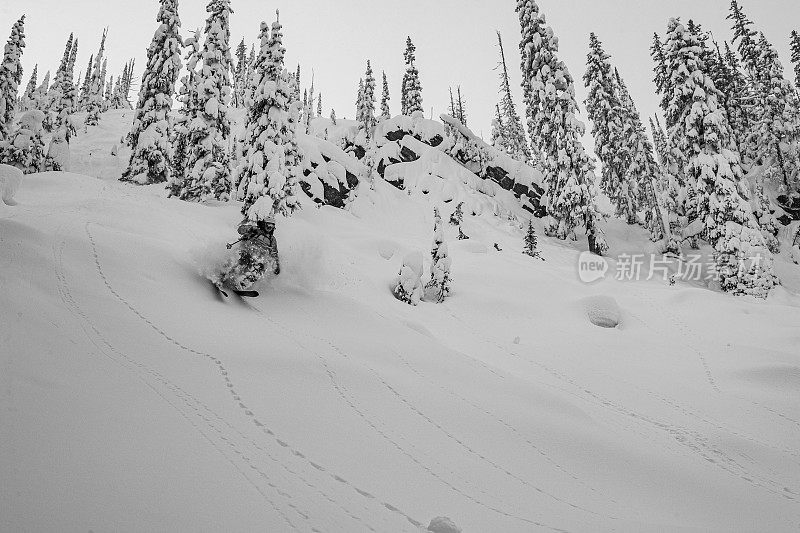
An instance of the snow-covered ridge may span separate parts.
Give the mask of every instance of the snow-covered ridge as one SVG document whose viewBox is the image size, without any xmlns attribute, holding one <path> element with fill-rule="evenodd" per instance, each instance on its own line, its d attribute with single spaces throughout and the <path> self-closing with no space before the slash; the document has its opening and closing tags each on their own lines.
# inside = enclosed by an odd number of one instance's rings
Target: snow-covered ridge
<svg viewBox="0 0 800 533">
<path fill-rule="evenodd" d="M 380 121 L 373 132 L 375 151 L 373 156 L 378 175 L 400 188 L 407 188 L 407 182 L 417 184 L 421 174 L 434 175 L 437 171 L 430 165 L 447 165 L 447 171 L 438 171 L 440 179 L 453 178 L 457 184 L 492 198 L 496 197 L 499 190 L 510 191 L 508 200 L 503 195 L 499 202 L 509 204 L 493 210 L 513 211 L 518 206 L 538 216 L 544 215 L 539 203 L 543 178 L 540 172 L 488 145 L 452 117 L 443 114 L 440 121 L 425 119 L 420 112 L 412 116 L 398 116 Z M 354 176 L 359 176 L 355 158 L 364 157 L 368 149 L 365 131 L 355 121 L 339 120 L 334 125 L 331 120 L 318 117 L 312 121 L 309 136 L 325 140 L 329 143 L 324 146 L 329 160 L 338 155 L 339 163 L 346 162 L 351 166 L 350 171 Z M 303 188 L 317 198 L 325 198 L 313 176 Z M 318 147 L 312 147 L 309 139 L 304 139 L 303 144 L 312 155 L 314 169 L 319 167 Z M 477 202 L 472 208 L 480 212 L 484 212 L 486 202 Z M 337 198 L 332 205 L 340 205 L 339 195 L 329 194 L 330 199 Z M 341 151 L 352 155 L 351 159 L 343 158 Z M 330 179 L 326 182 L 333 188 L 336 180 Z M 454 165 L 446 164 L 443 159 L 449 159 Z M 450 198 L 456 196 L 451 192 L 444 195 Z M 416 166 L 407 163 L 420 162 Z"/>
</svg>

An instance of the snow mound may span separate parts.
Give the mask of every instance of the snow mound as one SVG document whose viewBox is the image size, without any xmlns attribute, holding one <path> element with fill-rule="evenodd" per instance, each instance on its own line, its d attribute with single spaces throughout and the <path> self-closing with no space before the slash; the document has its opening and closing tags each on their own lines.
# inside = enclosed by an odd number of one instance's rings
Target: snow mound
<svg viewBox="0 0 800 533">
<path fill-rule="evenodd" d="M 16 205 L 14 198 L 19 188 L 22 181 L 23 175 L 22 171 L 12 166 L 4 164 L 0 164 L 0 195 L 5 204 L 11 206 Z"/>
<path fill-rule="evenodd" d="M 437 517 L 432 519 L 427 529 L 428 532 L 435 533 L 461 533 L 462 529 L 455 525 L 451 519 L 447 517 Z"/>
<path fill-rule="evenodd" d="M 381 122 L 376 128 L 374 135 L 379 146 L 383 146 L 387 142 L 396 141 L 405 137 L 406 133 L 410 133 L 416 139 L 430 146 L 439 147 L 445 141 L 447 137 L 444 125 L 439 122 L 427 119 L 420 115 L 410 116 L 399 115 L 395 117 Z"/>
<path fill-rule="evenodd" d="M 616 328 L 621 322 L 621 311 L 617 302 L 612 296 L 594 296 L 582 299 L 581 302 L 588 317 L 591 323 L 597 326 L 605 328 Z"/>
</svg>

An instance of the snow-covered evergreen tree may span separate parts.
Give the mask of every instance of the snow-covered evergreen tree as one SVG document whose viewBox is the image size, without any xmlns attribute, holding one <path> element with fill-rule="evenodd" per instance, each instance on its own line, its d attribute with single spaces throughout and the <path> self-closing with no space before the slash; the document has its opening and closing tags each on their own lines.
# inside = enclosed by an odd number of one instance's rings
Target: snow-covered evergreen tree
<svg viewBox="0 0 800 533">
<path fill-rule="evenodd" d="M 101 68 L 100 83 L 100 111 L 104 112 L 108 110 L 108 101 L 106 98 L 106 89 L 107 67 L 107 58 L 104 58 L 103 63 Z"/>
<path fill-rule="evenodd" d="M 360 78 L 358 87 L 356 103 L 356 121 L 363 124 L 363 116 L 362 114 L 364 106 L 363 104 L 364 90 L 364 82 L 363 78 Z"/>
<path fill-rule="evenodd" d="M 652 117 L 649 119 L 652 137 L 654 142 L 655 148 L 659 161 L 662 166 L 666 166 L 668 158 L 668 146 L 666 134 L 657 116 L 655 116 L 655 122 Z"/>
<path fill-rule="evenodd" d="M 47 169 L 45 146 L 43 138 L 44 133 L 42 124 L 44 119 L 44 112 L 33 109 L 23 113 L 18 128 L 4 141 L 0 141 L 0 163 L 18 167 L 24 174 L 41 172 Z"/>
<path fill-rule="evenodd" d="M 412 42 L 410 37 L 407 37 L 406 48 L 404 55 L 406 70 L 402 81 L 401 100 L 401 115 L 411 116 L 414 112 L 423 110 L 422 104 L 421 85 L 419 77 L 419 72 L 415 63 L 416 60 L 415 55 L 416 47 Z"/>
<path fill-rule="evenodd" d="M 245 107 L 249 105 L 249 100 L 253 82 L 253 71 L 256 59 L 255 45 L 252 44 L 245 63 L 245 71 L 242 77 L 243 84 L 241 88 L 241 96 L 242 102 Z"/>
<path fill-rule="evenodd" d="M 800 104 L 797 93 L 792 85 L 783 75 L 783 69 L 776 51 L 761 34 L 759 41 L 759 56 L 757 60 L 759 67 L 755 79 L 757 99 L 754 128 L 755 161 L 764 165 L 766 174 L 780 183 L 786 195 L 790 197 L 800 196 Z"/>
<path fill-rule="evenodd" d="M 40 85 L 39 85 L 34 93 L 33 100 L 34 98 L 34 108 L 42 110 L 46 107 L 47 95 L 49 89 L 51 76 L 50 71 L 47 71 Z"/>
<path fill-rule="evenodd" d="M 583 78 L 588 91 L 588 96 L 585 103 L 588 115 L 593 124 L 592 131 L 595 141 L 595 151 L 602 164 L 602 169 L 600 186 L 615 206 L 616 214 L 622 217 L 630 224 L 636 223 L 639 209 L 639 194 L 638 185 L 628 173 L 630 162 L 633 156 L 628 145 L 629 138 L 625 133 L 625 111 L 621 99 L 620 89 L 609 61 L 610 56 L 603 50 L 602 44 L 594 33 L 591 33 L 587 66 L 587 70 Z"/>
<path fill-rule="evenodd" d="M 375 92 L 376 84 L 371 65 L 370 60 L 367 60 L 367 64 L 363 86 L 361 89 L 360 108 L 358 111 L 360 118 L 361 125 L 364 130 L 367 140 L 371 138 L 373 129 L 376 123 L 375 116 Z"/>
<path fill-rule="evenodd" d="M 464 202 L 459 202 L 456 207 L 450 218 L 450 224 L 452 225 L 459 226 L 463 221 L 463 208 Z"/>
<path fill-rule="evenodd" d="M 495 115 L 492 121 L 491 127 L 490 144 L 494 147 L 505 151 L 505 131 L 501 114 L 499 104 L 496 104 L 496 108 Z"/>
<path fill-rule="evenodd" d="M 198 67 L 201 57 L 201 33 L 198 28 L 192 36 L 183 42 L 186 52 L 185 58 L 186 74 L 182 77 L 177 99 L 182 104 L 178 111 L 173 130 L 172 146 L 173 150 L 172 165 L 172 173 L 168 187 L 170 195 L 181 198 L 188 195 L 187 184 L 187 167 L 190 144 L 190 126 L 198 117 L 200 110 L 198 101 L 197 86 L 199 75 Z"/>
<path fill-rule="evenodd" d="M 493 125 L 493 145 L 499 147 L 516 160 L 527 162 L 531 162 L 531 154 L 522 120 L 518 113 L 513 99 L 502 39 L 499 30 L 497 34 L 500 53 L 500 62 L 498 66 L 500 73 L 500 103 L 497 110 L 499 115 L 495 117 L 497 123 Z"/>
<path fill-rule="evenodd" d="M 380 106 L 381 108 L 381 113 L 380 118 L 387 119 L 391 118 L 390 108 L 389 106 L 390 96 L 389 87 L 385 70 L 382 73 L 382 94 Z"/>
<path fill-rule="evenodd" d="M 147 65 L 143 74 L 140 92 L 129 139 L 133 149 L 127 169 L 123 172 L 121 180 L 141 184 L 147 184 L 170 181 L 172 150 L 170 142 L 172 125 L 169 115 L 172 108 L 172 94 L 182 66 L 181 57 L 182 39 L 179 32 L 180 26 L 177 0 L 161 0 L 157 20 L 159 24 L 147 52 Z"/>
<path fill-rule="evenodd" d="M 531 257 L 538 258 L 543 260 L 538 249 L 538 241 L 532 219 L 531 218 L 527 227 L 524 242 L 523 254 L 527 255 Z"/>
<path fill-rule="evenodd" d="M 77 92 L 73 83 L 74 62 L 77 54 L 78 41 L 70 34 L 61 62 L 56 72 L 55 78 L 47 93 L 46 117 L 44 123 L 45 130 L 53 130 L 58 133 L 51 139 L 51 147 L 53 154 L 51 160 L 55 166 L 52 170 L 65 170 L 64 164 L 67 160 L 68 146 L 75 129 L 71 116 L 77 106 Z M 61 146 L 53 147 L 54 143 Z"/>
<path fill-rule="evenodd" d="M 296 69 L 296 71 L 294 75 L 295 79 L 294 90 L 294 100 L 300 102 L 301 74 L 301 66 L 298 62 Z"/>
<path fill-rule="evenodd" d="M 791 60 L 794 65 L 795 79 L 795 85 L 798 90 L 800 90 L 800 34 L 796 31 L 792 31 L 790 36 L 791 54 Z"/>
<path fill-rule="evenodd" d="M 95 57 L 87 98 L 85 125 L 92 126 L 99 124 L 99 116 L 102 110 L 103 100 L 103 70 L 105 45 L 107 34 L 107 28 L 103 33 L 98 53 Z"/>
<path fill-rule="evenodd" d="M 106 77 L 108 74 L 108 58 L 103 58 L 103 65 L 100 69 L 100 112 L 105 113 L 108 109 L 108 100 L 106 100 Z"/>
<path fill-rule="evenodd" d="M 205 40 L 201 53 L 203 64 L 197 79 L 197 106 L 198 114 L 189 125 L 189 149 L 186 167 L 187 179 L 180 199 L 198 201 L 208 198 L 226 200 L 230 198 L 231 188 L 228 142 L 230 131 L 230 121 L 228 115 L 231 88 L 230 73 L 232 66 L 232 59 L 229 46 L 230 30 L 229 18 L 232 11 L 229 0 L 210 0 L 206 10 L 209 14 L 205 27 Z"/>
<path fill-rule="evenodd" d="M 0 141 L 8 138 L 11 133 L 16 111 L 19 86 L 22 80 L 23 71 L 20 60 L 25 43 L 24 26 L 25 18 L 24 14 L 13 26 L 4 50 L 3 60 L 0 64 Z"/>
<path fill-rule="evenodd" d="M 121 75 L 117 77 L 112 97 L 111 106 L 112 109 L 124 109 L 126 106 L 126 98 L 123 97 L 122 91 L 128 75 L 128 65 L 125 63 Z"/>
<path fill-rule="evenodd" d="M 112 108 L 112 104 L 114 95 L 114 77 L 115 76 L 111 75 L 107 84 L 106 85 L 106 89 L 104 97 L 104 109 L 107 110 Z"/>
<path fill-rule="evenodd" d="M 83 77 L 83 81 L 80 87 L 78 101 L 78 110 L 85 110 L 88 105 L 92 71 L 94 60 L 94 56 L 93 52 L 90 56 L 87 68 Z M 81 78 L 79 75 L 78 81 L 79 83 Z"/>
<path fill-rule="evenodd" d="M 306 114 L 307 120 L 307 124 L 310 124 L 310 122 L 314 117 L 315 91 L 315 74 L 312 69 L 312 81 L 311 85 L 309 89 L 308 100 L 308 110 Z"/>
<path fill-rule="evenodd" d="M 722 289 L 735 294 L 748 294 L 765 297 L 776 282 L 772 269 L 772 258 L 747 200 L 743 195 L 742 173 L 724 110 L 718 102 L 719 93 L 706 69 L 698 36 L 682 24 L 679 19 L 671 19 L 668 28 L 665 50 L 670 78 L 674 91 L 668 107 L 668 114 L 671 126 L 669 130 L 669 172 L 681 176 L 684 184 L 692 193 L 686 216 L 703 224 L 702 236 L 713 246 L 716 265 Z"/>
<path fill-rule="evenodd" d="M 441 303 L 450 294 L 450 285 L 452 280 L 450 275 L 451 261 L 448 250 L 447 244 L 444 239 L 444 231 L 441 216 L 438 208 L 434 208 L 434 239 L 431 254 L 432 258 L 431 273 L 431 280 L 426 284 L 425 291 L 426 295 L 438 303 Z"/>
<path fill-rule="evenodd" d="M 652 241 L 664 240 L 664 252 L 679 253 L 680 248 L 678 241 L 669 224 L 668 202 L 664 201 L 664 184 L 666 180 L 662 169 L 656 161 L 654 147 L 647 135 L 646 129 L 634 102 L 618 71 L 614 68 L 614 75 L 619 93 L 622 107 L 623 141 L 627 158 L 625 172 L 630 183 L 635 184 L 639 209 L 644 210 L 644 225 L 650 232 Z"/>
<path fill-rule="evenodd" d="M 24 91 L 19 101 L 19 107 L 21 111 L 25 111 L 36 108 L 34 100 L 38 81 L 38 63 L 34 67 L 34 68 Z"/>
<path fill-rule="evenodd" d="M 246 149 L 242 163 L 237 171 L 239 187 L 238 196 L 244 200 L 242 212 L 248 220 L 254 222 L 263 221 L 276 215 L 289 216 L 298 208 L 297 188 L 302 171 L 296 138 L 296 130 L 299 117 L 299 103 L 293 100 L 294 82 L 291 75 L 284 68 L 285 49 L 282 43 L 283 36 L 281 23 L 277 18 L 271 29 L 271 35 L 266 23 L 262 23 L 260 38 L 261 47 L 255 68 L 256 91 L 246 119 L 245 145 Z"/>
<path fill-rule="evenodd" d="M 331 111 L 330 118 L 332 125 L 337 125 L 337 119 L 335 111 L 336 110 L 332 108 Z"/>
<path fill-rule="evenodd" d="M 121 77 L 117 76 L 113 81 L 111 88 L 111 92 L 109 100 L 109 105 L 111 109 L 122 109 L 119 106 L 117 96 L 119 94 L 120 88 Z"/>
<path fill-rule="evenodd" d="M 304 89 L 302 105 L 301 104 L 300 113 L 301 125 L 303 129 L 302 133 L 308 133 L 308 127 L 307 129 L 308 120 L 307 120 L 309 109 L 309 100 L 308 89 Z M 357 106 L 359 105 L 361 92 L 359 92 L 359 101 L 357 102 Z M 359 89 L 363 91 L 363 86 Z"/>
<path fill-rule="evenodd" d="M 90 56 L 88 64 L 79 93 L 78 108 L 80 110 L 85 110 L 88 105 L 92 71 L 94 60 L 94 55 L 93 52 Z M 80 81 L 80 77 L 79 75 L 78 81 Z"/>
<path fill-rule="evenodd" d="M 466 105 L 465 100 L 461 93 L 460 84 L 457 88 L 457 94 L 454 111 L 457 113 L 453 118 L 457 118 L 466 128 L 467 124 L 467 118 Z"/>
<path fill-rule="evenodd" d="M 123 105 L 123 108 L 132 109 L 132 106 L 129 100 L 129 94 L 133 85 L 135 63 L 135 59 L 131 59 L 127 66 L 127 76 L 123 77 L 123 81 L 121 82 L 120 93 L 120 99 Z"/>
<path fill-rule="evenodd" d="M 59 106 L 62 95 L 60 91 L 62 88 L 63 78 L 65 77 L 73 45 L 74 35 L 70 34 L 66 44 L 64 52 L 61 60 L 53 78 L 53 82 L 47 87 L 46 102 L 46 111 L 50 114 L 55 115 L 54 108 Z M 45 123 L 45 128 L 49 131 L 47 124 L 48 120 L 46 118 Z"/>
<path fill-rule="evenodd" d="M 768 248 L 772 253 L 776 254 L 780 252 L 780 243 L 778 239 L 779 229 L 779 223 L 774 215 L 774 211 L 764 189 L 764 180 L 760 179 L 755 183 L 750 192 L 751 196 L 750 202 L 753 214 Z"/>
<path fill-rule="evenodd" d="M 317 107 L 316 116 L 321 117 L 323 113 L 322 95 L 321 91 L 318 95 L 317 100 Z"/>
<path fill-rule="evenodd" d="M 718 48 L 717 66 L 718 74 L 714 77 L 719 79 L 721 85 L 720 90 L 723 95 L 722 104 L 726 111 L 735 141 L 741 156 L 749 161 L 748 147 L 749 143 L 748 138 L 752 128 L 753 121 L 751 99 L 751 88 L 741 70 L 740 62 L 727 41 L 724 45 L 725 51 L 723 55 Z"/>
<path fill-rule="evenodd" d="M 67 68 L 66 76 L 65 80 L 66 84 L 66 90 L 65 95 L 68 99 L 70 112 L 73 113 L 78 110 L 78 101 L 79 95 L 78 88 L 74 81 L 74 70 L 76 65 L 78 50 L 78 39 L 76 38 L 73 44 Z"/>
<path fill-rule="evenodd" d="M 745 67 L 750 74 L 754 75 L 757 70 L 759 53 L 757 40 L 758 34 L 752 27 L 753 25 L 752 21 L 746 16 L 736 0 L 731 0 L 730 11 L 726 18 L 732 22 L 732 28 L 734 36 L 733 41 L 737 46 L 739 52 Z"/>
<path fill-rule="evenodd" d="M 246 73 L 247 69 L 247 51 L 244 39 L 242 39 L 236 49 L 236 65 L 234 71 L 234 83 L 232 104 L 234 108 L 241 108 L 245 106 L 245 100 L 244 96 L 246 91 L 247 83 Z"/>
<path fill-rule="evenodd" d="M 669 85 L 669 75 L 667 71 L 666 59 L 663 48 L 663 44 L 658 33 L 654 33 L 653 40 L 650 50 L 651 56 L 654 62 L 654 70 L 655 76 L 653 80 L 656 87 L 656 93 L 662 96 L 660 104 L 663 109 L 666 113 L 667 101 L 671 94 L 671 89 Z"/>
<path fill-rule="evenodd" d="M 546 190 L 543 198 L 548 217 L 545 232 L 560 239 L 575 238 L 575 227 L 584 225 L 589 239 L 589 249 L 595 253 L 601 253 L 607 248 L 597 223 L 599 216 L 594 199 L 593 180 L 593 163 L 586 153 L 581 141 L 585 127 L 579 120 L 573 79 L 565 65 L 557 58 L 558 42 L 534 0 L 517 0 L 517 9 L 522 31 L 520 46 L 522 57 L 523 88 L 527 109 L 529 132 L 544 160 Z"/>
</svg>

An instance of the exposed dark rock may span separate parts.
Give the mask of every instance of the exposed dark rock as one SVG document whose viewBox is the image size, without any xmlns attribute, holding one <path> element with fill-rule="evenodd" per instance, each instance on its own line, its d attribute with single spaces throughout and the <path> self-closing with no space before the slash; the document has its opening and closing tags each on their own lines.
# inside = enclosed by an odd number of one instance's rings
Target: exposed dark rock
<svg viewBox="0 0 800 533">
<path fill-rule="evenodd" d="M 508 190 L 512 190 L 512 189 L 514 185 L 514 180 L 509 177 L 504 177 L 499 183 L 499 184 L 503 189 Z"/>
<path fill-rule="evenodd" d="M 349 190 L 355 189 L 358 185 L 359 184 L 359 180 L 357 176 L 348 171 L 346 171 L 346 180 Z"/>
<path fill-rule="evenodd" d="M 419 156 L 414 152 L 410 149 L 404 146 L 403 146 L 401 150 L 400 156 L 404 162 L 409 162 L 418 160 Z"/>
<path fill-rule="evenodd" d="M 396 131 L 387 132 L 385 135 L 386 138 L 391 141 L 398 141 L 400 140 L 407 135 L 407 132 L 406 132 L 402 130 L 394 130 Z"/>
<path fill-rule="evenodd" d="M 515 183 L 512 189 L 513 192 L 518 198 L 523 195 L 528 196 L 529 190 L 529 189 L 526 185 L 518 183 Z"/>
<path fill-rule="evenodd" d="M 346 170 L 346 177 L 347 185 L 339 184 L 338 188 L 333 187 L 322 180 L 319 180 L 323 188 L 323 199 L 314 197 L 310 186 L 305 180 L 300 180 L 300 184 L 301 190 L 318 204 L 330 205 L 334 207 L 341 208 L 345 206 L 345 200 L 349 194 L 359 183 L 358 177 L 350 172 Z M 306 168 L 303 173 L 306 178 L 313 172 Z M 323 156 L 324 161 L 329 162 L 330 158 Z M 312 164 L 314 171 L 319 165 Z"/>
<path fill-rule="evenodd" d="M 502 181 L 508 177 L 508 172 L 503 169 L 499 167 L 490 167 L 492 166 L 486 168 L 485 175 L 481 177 L 485 179 L 490 179 L 495 182 L 502 185 Z M 510 191 L 511 186 L 507 187 L 502 187 Z M 510 180 L 512 184 L 513 186 L 513 180 Z"/>
</svg>

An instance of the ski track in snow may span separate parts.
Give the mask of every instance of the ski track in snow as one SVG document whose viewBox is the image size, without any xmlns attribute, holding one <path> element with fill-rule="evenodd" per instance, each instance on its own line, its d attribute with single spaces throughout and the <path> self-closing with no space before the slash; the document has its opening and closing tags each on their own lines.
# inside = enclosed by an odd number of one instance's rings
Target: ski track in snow
<svg viewBox="0 0 800 533">
<path fill-rule="evenodd" d="M 400 516 L 408 523 L 419 529 L 422 524 L 390 503 L 379 500 L 368 491 L 357 486 L 308 457 L 270 429 L 245 405 L 236 390 L 222 361 L 213 355 L 193 349 L 176 340 L 142 314 L 113 288 L 102 268 L 96 242 L 89 228 L 90 222 L 85 222 L 85 231 L 91 246 L 96 270 L 109 292 L 149 327 L 170 343 L 191 355 L 203 357 L 213 362 L 218 373 L 239 408 L 261 432 L 268 436 L 281 448 L 286 450 L 294 457 L 302 461 L 314 471 L 325 474 L 337 483 L 348 487 L 368 505 L 386 510 Z M 238 448 L 230 434 L 225 435 L 218 429 L 214 429 L 220 437 L 249 467 L 260 475 L 272 489 L 287 500 L 287 504 L 302 518 L 306 520 L 310 519 L 310 514 L 298 508 L 293 497 L 269 480 L 269 476 L 254 465 L 252 459 Z M 130 358 L 103 339 L 104 344 L 131 364 L 154 376 L 172 389 L 199 406 L 219 421 L 224 420 L 202 402 L 161 375 Z M 247 444 L 257 451 L 267 455 L 270 460 L 291 474 L 297 477 L 309 488 L 316 491 L 331 503 L 336 503 L 333 498 L 289 468 L 284 461 L 271 454 L 252 441 Z M 337 504 L 346 515 L 371 531 L 377 530 L 344 507 Z M 298 529 L 272 500 L 268 499 L 260 489 L 259 490 L 267 501 L 287 522 L 294 529 Z M 89 325 L 95 334 L 103 338 L 95 326 Z M 90 322 L 85 313 L 81 315 L 85 321 Z M 230 423 L 224 422 L 231 429 L 235 429 Z M 211 423 L 207 417 L 203 417 L 206 422 Z M 319 531 L 313 527 L 311 531 Z"/>
<path fill-rule="evenodd" d="M 685 335 L 678 335 L 677 337 L 684 346 L 696 354 L 702 366 L 707 381 L 713 390 L 718 394 L 721 392 L 705 356 L 701 350 L 697 346 L 700 340 L 693 330 L 681 319 L 664 306 L 657 303 L 651 296 L 640 290 L 637 290 L 637 294 L 651 305 L 651 307 L 657 310 L 669 319 Z M 687 342 L 687 337 L 691 337 L 694 341 L 693 343 Z M 676 337 L 670 337 L 674 341 Z"/>
<path fill-rule="evenodd" d="M 336 374 L 325 359 L 315 350 L 306 346 L 296 339 L 303 337 L 288 326 L 282 325 L 253 305 L 246 302 L 248 306 L 260 316 L 284 331 L 284 336 L 305 350 L 315 355 L 323 366 L 334 388 L 343 400 L 368 426 L 393 447 L 427 473 L 442 483 L 450 489 L 473 503 L 492 511 L 504 517 L 553 531 L 564 533 L 568 533 L 567 530 L 514 514 L 487 503 L 459 488 L 436 472 L 413 454 L 407 450 L 380 428 L 366 414 L 364 410 L 356 405 L 347 388 L 337 381 Z M 323 339 L 313 334 L 306 332 L 303 336 L 314 337 L 319 341 L 329 345 L 331 349 L 342 357 L 348 358 L 348 356 L 327 339 Z M 537 488 L 538 492 L 567 504 L 576 509 L 595 514 L 578 506 L 570 504 Z M 487 496 L 493 496 L 477 486 L 476 490 Z M 494 468 L 501 468 L 494 463 Z M 514 475 L 519 481 L 525 482 Z M 502 471 L 509 474 L 504 468 Z"/>
<path fill-rule="evenodd" d="M 555 495 L 539 487 L 520 477 L 473 448 L 418 408 L 405 396 L 400 393 L 393 387 L 375 370 L 370 366 L 362 361 L 358 361 L 360 365 L 374 375 L 381 384 L 405 406 L 462 448 L 472 455 L 487 463 L 494 469 L 556 502 L 595 516 L 600 516 L 614 520 L 618 518 L 588 509 Z M 524 439 L 526 443 L 532 447 L 558 469 L 577 480 L 577 477 L 566 472 L 564 468 L 553 460 L 527 439 Z M 328 344 L 332 350 L 342 357 L 352 360 L 339 346 L 329 339 L 315 336 L 321 342 Z M 507 423 L 499 420 L 494 415 L 488 414 L 502 425 L 510 429 L 515 433 L 519 435 L 518 431 Z M 298 308 L 304 312 L 308 317 L 314 316 L 298 304 Z M 452 392 L 453 396 L 473 406 L 470 402 Z M 396 356 L 402 357 L 397 351 L 389 348 Z M 412 368 L 417 375 L 421 374 Z M 445 392 L 449 392 L 441 386 Z"/>
<path fill-rule="evenodd" d="M 592 398 L 584 400 L 646 425 L 662 433 L 666 433 L 676 442 L 693 453 L 699 455 L 706 463 L 722 470 L 735 477 L 764 490 L 798 504 L 798 489 L 788 487 L 771 479 L 764 478 L 751 472 L 723 450 L 711 443 L 707 437 L 690 429 L 665 423 L 627 407 L 587 388 L 573 379 L 538 361 L 523 357 L 494 340 L 477 336 L 485 342 L 493 345 L 502 351 L 513 357 L 533 365 L 577 389 L 581 393 Z M 449 309 L 448 310 L 452 317 L 468 325 Z M 466 328 L 471 331 L 479 331 L 475 328 Z M 747 439 L 754 443 L 762 444 L 752 439 Z M 723 428 L 724 431 L 733 432 Z"/>
<path fill-rule="evenodd" d="M 800 460 L 800 452 L 787 448 L 781 448 L 744 434 L 736 430 L 723 426 L 706 416 L 681 405 L 675 400 L 665 397 L 621 378 L 617 378 L 622 382 L 634 387 L 648 395 L 672 407 L 685 415 L 703 422 L 718 430 L 726 432 L 733 436 L 746 440 L 753 444 L 769 448 L 784 454 L 788 454 Z M 736 395 L 735 394 L 734 397 L 757 406 L 799 427 L 800 423 L 778 411 L 753 400 Z M 675 322 L 681 320 L 673 313 L 668 313 L 664 307 L 659 305 L 648 295 L 642 292 L 637 292 L 642 298 L 650 303 L 652 307 L 660 311 Z M 667 332 L 654 327 L 640 316 L 627 311 L 645 326 L 657 332 L 667 340 L 672 338 Z M 705 358 L 697 348 L 684 343 L 688 347 L 701 355 L 703 362 Z M 682 321 L 684 325 L 684 330 L 688 332 L 691 328 Z M 695 340 L 699 340 L 699 336 L 691 330 Z M 716 393 L 725 394 L 721 389 L 716 388 Z M 794 463 L 800 466 L 800 462 Z"/>
<path fill-rule="evenodd" d="M 399 361 L 413 373 L 445 393 L 468 405 L 473 409 L 485 415 L 504 427 L 515 435 L 544 459 L 548 463 L 556 469 L 569 477 L 574 481 L 588 490 L 596 494 L 599 494 L 596 488 L 587 484 L 573 472 L 567 469 L 555 460 L 540 447 L 534 443 L 526 436 L 515 427 L 509 423 L 500 416 L 484 408 L 465 397 L 433 380 L 431 377 L 422 372 L 412 365 L 404 355 L 390 347 L 389 350 L 397 357 Z M 617 501 L 609 497 L 609 502 L 616 505 Z"/>
<path fill-rule="evenodd" d="M 63 239 L 53 243 L 53 252 L 56 278 L 59 296 L 66 308 L 78 318 L 81 328 L 91 343 L 107 358 L 133 372 L 144 384 L 169 405 L 214 447 L 259 493 L 293 530 L 297 530 L 296 526 L 261 488 L 249 478 L 239 464 L 226 454 L 220 444 L 210 436 L 208 432 L 214 432 L 220 440 L 225 441 L 232 451 L 247 462 L 250 462 L 232 440 L 227 438 L 211 421 L 208 417 L 199 412 L 199 406 L 220 421 L 223 420 L 202 402 L 166 378 L 160 373 L 127 355 L 108 341 L 98 328 L 76 301 L 72 295 L 63 264 L 63 253 L 67 242 Z M 184 405 L 183 409 L 171 400 L 148 379 L 146 374 L 157 381 L 164 387 L 172 391 Z M 205 420 L 205 428 L 201 428 L 185 409 L 195 410 L 194 416 Z M 268 479 L 266 474 L 251 465 L 261 476 Z M 115 354 L 119 357 L 110 356 L 109 351 Z M 278 489 L 270 483 L 273 488 Z"/>
</svg>

